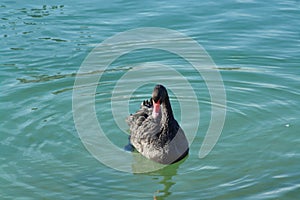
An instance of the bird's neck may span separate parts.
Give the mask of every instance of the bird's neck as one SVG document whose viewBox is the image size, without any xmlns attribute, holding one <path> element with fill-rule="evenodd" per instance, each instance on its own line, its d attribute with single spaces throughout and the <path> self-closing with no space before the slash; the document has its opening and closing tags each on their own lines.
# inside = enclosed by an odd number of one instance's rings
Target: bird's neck
<svg viewBox="0 0 300 200">
<path fill-rule="evenodd" d="M 172 108 L 169 100 L 167 97 L 167 99 L 164 103 L 163 101 L 162 108 L 162 116 L 161 123 L 165 125 L 169 125 L 169 121 L 170 123 L 174 118 Z"/>
<path fill-rule="evenodd" d="M 161 131 L 160 138 L 163 144 L 164 144 L 168 141 L 173 139 L 178 131 L 179 126 L 178 125 L 177 121 L 175 120 L 170 102 L 168 100 L 162 104 L 162 108 L 161 112 L 162 116 L 161 121 Z"/>
</svg>

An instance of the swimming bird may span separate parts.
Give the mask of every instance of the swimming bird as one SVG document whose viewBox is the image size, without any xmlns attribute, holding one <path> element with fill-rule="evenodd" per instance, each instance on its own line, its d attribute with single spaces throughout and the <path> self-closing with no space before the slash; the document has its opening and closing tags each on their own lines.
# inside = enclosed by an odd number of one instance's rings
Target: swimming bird
<svg viewBox="0 0 300 200">
<path fill-rule="evenodd" d="M 161 164 L 172 164 L 184 158 L 188 154 L 189 148 L 188 142 L 183 130 L 174 117 L 168 94 L 167 89 L 162 85 L 156 85 L 152 93 L 152 97 L 148 100 L 143 101 L 139 110 L 135 113 L 130 115 L 126 120 L 130 129 L 130 143 L 137 151 L 145 157 Z"/>
</svg>

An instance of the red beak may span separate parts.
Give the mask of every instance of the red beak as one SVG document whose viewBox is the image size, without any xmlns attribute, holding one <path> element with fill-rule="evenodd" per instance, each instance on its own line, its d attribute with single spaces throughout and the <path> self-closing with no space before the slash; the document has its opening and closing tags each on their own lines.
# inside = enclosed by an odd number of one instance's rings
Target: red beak
<svg viewBox="0 0 300 200">
<path fill-rule="evenodd" d="M 157 118 L 160 113 L 160 101 L 158 100 L 156 104 L 153 100 L 153 110 L 152 114 L 153 118 Z"/>
</svg>

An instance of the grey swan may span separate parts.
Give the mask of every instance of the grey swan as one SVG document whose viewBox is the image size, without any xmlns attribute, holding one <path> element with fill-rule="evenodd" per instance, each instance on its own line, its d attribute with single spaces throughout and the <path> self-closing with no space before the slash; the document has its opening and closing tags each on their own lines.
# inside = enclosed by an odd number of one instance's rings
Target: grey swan
<svg viewBox="0 0 300 200">
<path fill-rule="evenodd" d="M 187 156 L 189 151 L 189 145 L 186 137 L 182 129 L 174 117 L 168 94 L 167 89 L 162 85 L 156 85 L 153 90 L 152 97 L 150 100 L 143 101 L 139 110 L 134 114 L 132 114 L 125 119 L 130 129 L 130 135 L 129 137 L 130 143 L 140 154 L 149 159 L 162 164 L 171 164 L 181 160 Z"/>
</svg>

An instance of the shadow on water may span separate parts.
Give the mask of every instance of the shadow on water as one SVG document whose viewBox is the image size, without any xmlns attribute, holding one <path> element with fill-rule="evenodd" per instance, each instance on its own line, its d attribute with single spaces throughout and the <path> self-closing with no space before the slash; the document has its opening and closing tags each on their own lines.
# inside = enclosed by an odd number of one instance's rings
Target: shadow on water
<svg viewBox="0 0 300 200">
<path fill-rule="evenodd" d="M 44 74 L 36 75 L 31 75 L 32 78 L 31 79 L 25 78 L 18 78 L 16 79 L 22 83 L 33 83 L 46 82 L 60 79 L 72 77 L 72 78 L 78 76 L 78 77 L 82 76 L 93 75 L 98 75 L 103 73 L 104 72 L 124 71 L 126 71 L 125 72 L 131 69 L 131 67 L 120 67 L 117 69 L 110 69 L 94 71 L 83 73 L 76 73 L 62 74 L 48 75 Z"/>
<path fill-rule="evenodd" d="M 83 73 L 70 73 L 60 74 L 60 73 L 52 75 L 41 74 L 37 75 L 31 75 L 30 78 L 16 78 L 20 83 L 25 84 L 32 83 L 36 83 L 51 82 L 62 79 L 79 77 L 86 76 L 98 76 L 98 75 L 103 73 L 106 72 L 110 73 L 111 72 L 117 72 L 121 71 L 122 73 L 123 71 L 125 72 L 131 69 L 131 67 L 126 67 L 128 66 L 124 67 L 120 67 L 116 69 L 110 69 L 94 71 Z M 73 90 L 73 84 L 71 84 L 70 87 L 65 88 L 53 91 L 52 93 L 54 94 L 58 94 L 72 90 Z"/>
</svg>

